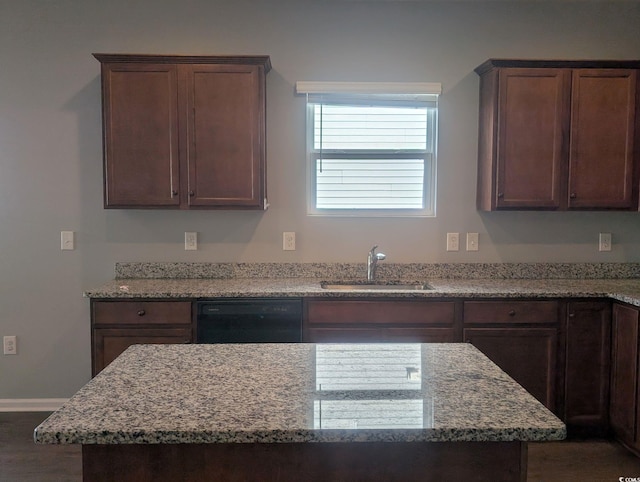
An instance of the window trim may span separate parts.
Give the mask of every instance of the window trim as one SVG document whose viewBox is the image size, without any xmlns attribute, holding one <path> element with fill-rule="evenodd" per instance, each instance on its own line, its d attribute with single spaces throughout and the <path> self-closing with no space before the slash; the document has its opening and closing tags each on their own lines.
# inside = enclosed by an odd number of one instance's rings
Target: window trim
<svg viewBox="0 0 640 482">
<path fill-rule="evenodd" d="M 436 217 L 436 180 L 438 121 L 437 100 L 441 90 L 441 83 L 395 83 L 329 82 L 296 82 L 296 93 L 306 94 L 306 139 L 307 215 L 314 216 L 354 217 Z M 405 101 L 413 105 L 422 103 L 435 106 L 433 125 L 432 149 L 413 151 L 414 158 L 424 159 L 423 174 L 423 209 L 402 208 L 366 209 L 341 208 L 337 209 L 316 208 L 317 195 L 316 166 L 319 153 L 314 149 L 313 114 L 313 104 L 335 99 L 355 100 L 359 103 L 379 103 L 383 105 L 397 104 Z M 360 150 L 357 155 L 381 157 L 398 151 L 372 150 Z M 322 153 L 329 158 L 340 158 L 340 152 L 329 150 Z M 406 149 L 406 156 L 412 156 L 412 150 Z"/>
<path fill-rule="evenodd" d="M 387 97 L 391 96 L 395 94 L 409 96 L 430 96 L 435 101 L 442 92 L 442 87 L 441 83 L 429 82 L 340 82 L 315 81 L 296 81 L 296 93 L 301 94 L 360 94 L 365 95 L 378 94 L 382 94 Z"/>
</svg>

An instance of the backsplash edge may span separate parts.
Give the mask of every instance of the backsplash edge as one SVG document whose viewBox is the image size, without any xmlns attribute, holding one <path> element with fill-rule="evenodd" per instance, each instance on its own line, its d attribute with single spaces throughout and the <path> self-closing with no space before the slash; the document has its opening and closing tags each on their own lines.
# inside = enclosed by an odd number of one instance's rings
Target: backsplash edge
<svg viewBox="0 0 640 482">
<path fill-rule="evenodd" d="M 411 263 L 405 264 L 383 263 L 378 266 L 377 278 L 383 280 L 474 279 L 629 279 L 640 278 L 640 263 L 433 263 Z M 115 267 L 115 279 L 219 279 L 252 278 L 276 279 L 305 278 L 335 280 L 353 279 L 360 280 L 366 278 L 366 267 L 364 263 L 219 263 L 197 262 L 116 262 Z"/>
</svg>

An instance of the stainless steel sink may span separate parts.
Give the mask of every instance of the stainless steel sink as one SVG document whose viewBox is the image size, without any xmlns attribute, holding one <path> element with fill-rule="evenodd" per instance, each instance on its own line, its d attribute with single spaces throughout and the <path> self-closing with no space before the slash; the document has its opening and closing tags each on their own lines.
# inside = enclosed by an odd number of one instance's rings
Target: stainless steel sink
<svg viewBox="0 0 640 482">
<path fill-rule="evenodd" d="M 399 282 L 391 281 L 369 282 L 347 281 L 334 281 L 330 282 L 326 281 L 321 283 L 321 288 L 329 290 L 337 290 L 354 291 L 358 290 L 377 291 L 424 291 L 433 289 L 434 288 L 427 283 L 421 282 Z"/>
</svg>

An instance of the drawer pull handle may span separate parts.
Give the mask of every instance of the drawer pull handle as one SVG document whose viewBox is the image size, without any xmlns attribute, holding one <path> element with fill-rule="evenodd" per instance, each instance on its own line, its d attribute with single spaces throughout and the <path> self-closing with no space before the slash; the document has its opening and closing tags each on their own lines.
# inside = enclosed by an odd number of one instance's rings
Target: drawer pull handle
<svg viewBox="0 0 640 482">
<path fill-rule="evenodd" d="M 508 314 L 510 316 L 514 316 L 516 315 L 516 311 L 514 310 L 510 310 Z"/>
<path fill-rule="evenodd" d="M 145 310 L 139 310 L 137 313 L 138 316 L 144 316 L 146 314 Z"/>
<path fill-rule="evenodd" d="M 573 318 L 575 317 L 575 313 L 571 313 L 567 316 L 569 316 L 569 318 Z"/>
</svg>

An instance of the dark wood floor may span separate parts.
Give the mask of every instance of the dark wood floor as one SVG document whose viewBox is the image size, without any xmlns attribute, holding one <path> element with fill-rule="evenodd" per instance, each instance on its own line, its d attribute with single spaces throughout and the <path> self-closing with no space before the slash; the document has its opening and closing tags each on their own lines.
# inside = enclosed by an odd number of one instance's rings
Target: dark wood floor
<svg viewBox="0 0 640 482">
<path fill-rule="evenodd" d="M 38 445 L 33 442 L 33 429 L 47 417 L 50 413 L 32 412 L 0 412 L 0 482 L 69 482 L 82 480 L 81 453 L 80 446 L 70 445 Z"/>
<path fill-rule="evenodd" d="M 33 443 L 33 429 L 49 414 L 36 412 L 14 413 L 0 413 L 0 482 L 70 482 L 81 481 L 82 475 L 80 446 L 63 446 L 37 445 Z M 529 461 L 528 480 L 534 482 L 566 482 L 570 481 L 591 482 L 615 482 L 622 478 L 640 478 L 640 459 L 632 455 L 615 442 L 599 440 L 546 443 L 533 443 L 529 445 Z"/>
</svg>

